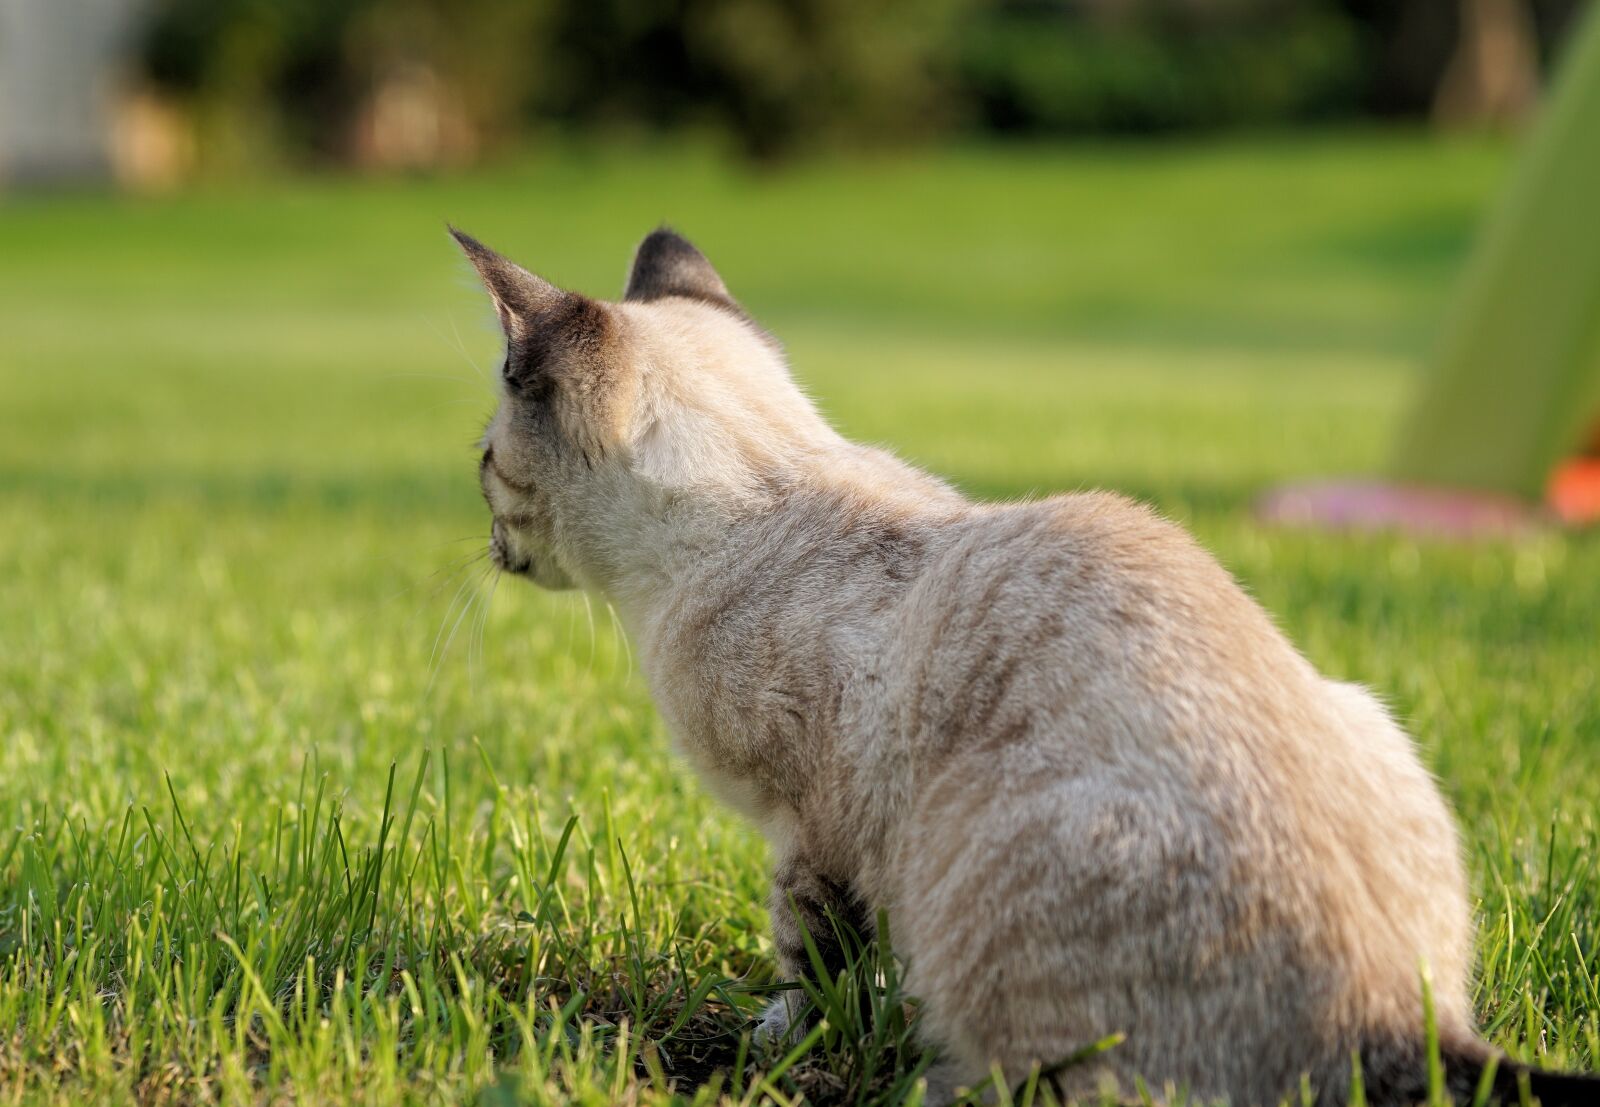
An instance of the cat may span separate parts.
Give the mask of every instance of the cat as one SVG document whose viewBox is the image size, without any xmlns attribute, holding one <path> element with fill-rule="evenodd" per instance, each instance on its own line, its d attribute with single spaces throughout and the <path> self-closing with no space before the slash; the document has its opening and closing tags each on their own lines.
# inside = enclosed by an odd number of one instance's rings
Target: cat
<svg viewBox="0 0 1600 1107">
<path fill-rule="evenodd" d="M 1475 1032 L 1468 996 L 1473 934 L 1459 840 L 1444 800 L 1404 733 L 1366 690 L 1321 677 L 1220 565 L 1181 529 L 1125 498 L 1097 491 L 1013 504 L 979 504 L 885 452 L 845 441 L 794 384 L 779 344 L 752 319 L 697 248 L 664 227 L 638 246 L 621 301 L 604 302 L 562 290 L 452 229 L 491 297 L 506 338 L 501 401 L 484 434 L 479 480 L 492 515 L 492 562 L 547 588 L 590 588 L 617 607 L 677 746 L 714 793 L 755 822 L 775 856 L 770 916 L 781 971 L 805 972 L 804 926 L 836 963 L 829 912 L 867 934 L 883 911 L 939 1061 L 928 1075 L 929 1102 L 946 1102 L 999 1066 L 1016 1080 L 1116 1031 L 1123 1044 L 1051 1077 L 1064 1098 L 1169 1084 L 1241 1105 L 1274 1105 L 1309 1080 L 1319 1103 L 1343 1102 L 1357 1057 L 1370 1103 L 1414 1103 L 1428 1091 L 1421 967 L 1427 966 L 1448 1090 L 1469 1101 L 1493 1050 Z M 1593 1102 L 1600 1081 L 1542 1073 L 1500 1058 L 1495 1093 L 1514 1099 L 1519 1074 L 1547 1104 Z M 769 1039 L 790 1033 L 791 1006 L 780 998 L 760 1024 Z"/>
</svg>

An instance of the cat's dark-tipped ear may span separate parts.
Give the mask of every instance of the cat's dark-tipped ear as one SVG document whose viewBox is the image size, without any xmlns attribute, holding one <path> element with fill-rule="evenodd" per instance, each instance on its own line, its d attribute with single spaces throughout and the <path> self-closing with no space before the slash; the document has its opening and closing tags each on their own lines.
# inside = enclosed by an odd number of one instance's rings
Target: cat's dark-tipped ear
<svg viewBox="0 0 1600 1107">
<path fill-rule="evenodd" d="M 447 228 L 474 267 L 492 300 L 503 327 L 509 336 L 515 336 L 524 331 L 531 320 L 559 304 L 568 294 L 501 255 L 471 236 L 451 226 Z"/>
<path fill-rule="evenodd" d="M 720 277 L 705 256 L 685 238 L 663 226 L 645 237 L 635 252 L 624 298 L 630 301 L 649 301 L 672 296 L 680 296 L 732 305 L 734 300 Z"/>
</svg>

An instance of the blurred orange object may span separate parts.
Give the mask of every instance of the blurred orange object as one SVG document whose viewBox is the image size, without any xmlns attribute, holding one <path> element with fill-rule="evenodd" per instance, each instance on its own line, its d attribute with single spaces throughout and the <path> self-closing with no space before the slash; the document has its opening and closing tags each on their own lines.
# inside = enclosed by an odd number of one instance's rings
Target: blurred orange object
<svg viewBox="0 0 1600 1107">
<path fill-rule="evenodd" d="M 1553 513 L 1566 525 L 1582 526 L 1600 522 L 1600 456 L 1578 456 L 1557 465 L 1551 474 L 1546 493 L 1546 501 Z"/>
</svg>

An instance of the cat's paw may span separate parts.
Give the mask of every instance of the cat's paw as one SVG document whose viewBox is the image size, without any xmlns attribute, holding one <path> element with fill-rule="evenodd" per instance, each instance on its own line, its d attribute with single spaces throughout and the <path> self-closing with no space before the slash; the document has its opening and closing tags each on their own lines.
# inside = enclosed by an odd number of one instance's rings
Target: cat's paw
<svg viewBox="0 0 1600 1107">
<path fill-rule="evenodd" d="M 924 1103 L 929 1107 L 948 1107 L 959 1099 L 958 1089 L 966 1084 L 956 1066 L 946 1061 L 937 1063 L 924 1075 L 925 1084 Z"/>
<path fill-rule="evenodd" d="M 803 1001 L 798 992 L 789 991 L 779 994 L 765 1009 L 755 1028 L 754 1037 L 757 1042 L 764 1044 L 791 1045 L 798 1041 L 803 1029 L 802 1011 Z"/>
<path fill-rule="evenodd" d="M 985 1088 L 976 1096 L 972 1096 L 972 1088 L 985 1082 L 973 1078 L 971 1071 L 949 1058 L 935 1063 L 924 1075 L 926 1087 L 923 1102 L 927 1107 L 950 1107 L 955 1104 L 975 1101 L 986 1104 L 993 1103 L 998 1099 L 992 1088 Z"/>
</svg>

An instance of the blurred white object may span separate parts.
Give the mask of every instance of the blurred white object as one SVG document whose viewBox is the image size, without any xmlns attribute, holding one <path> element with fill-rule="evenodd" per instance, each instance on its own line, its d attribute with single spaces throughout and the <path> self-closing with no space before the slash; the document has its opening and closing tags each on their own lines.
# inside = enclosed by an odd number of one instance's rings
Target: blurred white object
<svg viewBox="0 0 1600 1107">
<path fill-rule="evenodd" d="M 116 87 L 127 71 L 127 56 L 148 0 L 0 0 L 0 179 L 28 183 L 49 183 L 105 179 L 111 168 L 110 144 Z"/>
</svg>

